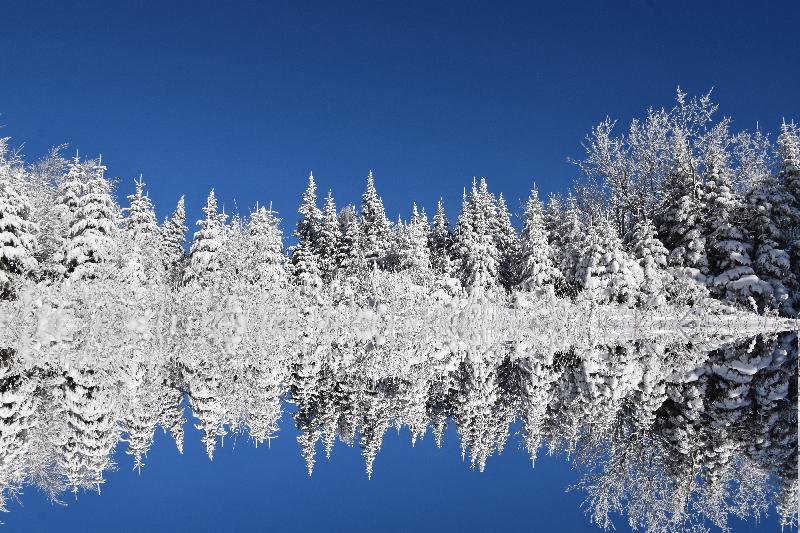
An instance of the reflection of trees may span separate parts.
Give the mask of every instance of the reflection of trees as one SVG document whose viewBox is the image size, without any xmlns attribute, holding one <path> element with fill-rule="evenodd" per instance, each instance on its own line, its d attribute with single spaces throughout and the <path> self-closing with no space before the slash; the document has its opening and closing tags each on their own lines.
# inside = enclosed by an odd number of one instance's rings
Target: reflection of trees
<svg viewBox="0 0 800 533">
<path fill-rule="evenodd" d="M 429 433 L 440 446 L 446 425 L 454 425 L 463 453 L 472 467 L 482 471 L 491 457 L 502 452 L 517 427 L 533 462 L 542 446 L 552 454 L 566 454 L 584 472 L 578 487 L 586 493 L 589 516 L 600 526 L 608 527 L 614 514 L 624 515 L 634 527 L 654 532 L 686 528 L 703 522 L 725 527 L 730 516 L 759 517 L 773 506 L 790 522 L 797 519 L 797 337 L 785 333 L 736 342 L 711 336 L 704 345 L 663 337 L 625 341 L 552 338 L 529 332 L 527 338 L 506 323 L 504 337 L 487 334 L 491 327 L 459 337 L 458 316 L 406 323 L 411 307 L 365 311 L 340 308 L 333 322 L 309 314 L 302 317 L 309 329 L 295 342 L 270 331 L 262 322 L 241 320 L 250 303 L 228 304 L 222 320 L 189 316 L 196 335 L 179 343 L 145 335 L 126 349 L 122 364 L 98 356 L 94 365 L 87 364 L 86 343 L 54 343 L 57 357 L 41 348 L 41 364 L 8 349 L 0 354 L 0 478 L 6 497 L 27 484 L 38 485 L 54 497 L 63 490 L 98 489 L 117 441 L 125 440 L 134 467 L 142 469 L 157 426 L 170 433 L 181 451 L 184 437 L 184 397 L 210 459 L 224 434 L 242 432 L 258 444 L 275 437 L 284 402 L 292 403 L 300 450 L 311 475 L 320 449 L 329 459 L 337 441 L 352 446 L 358 441 L 369 477 L 380 472 L 376 459 L 388 428 L 408 428 L 412 443 Z M 358 323 L 367 333 L 348 338 L 345 323 Z M 215 328 L 225 329 L 225 339 L 207 334 Z M 397 334 L 412 323 L 412 335 Z M 102 354 L 101 341 L 89 348 Z"/>
</svg>

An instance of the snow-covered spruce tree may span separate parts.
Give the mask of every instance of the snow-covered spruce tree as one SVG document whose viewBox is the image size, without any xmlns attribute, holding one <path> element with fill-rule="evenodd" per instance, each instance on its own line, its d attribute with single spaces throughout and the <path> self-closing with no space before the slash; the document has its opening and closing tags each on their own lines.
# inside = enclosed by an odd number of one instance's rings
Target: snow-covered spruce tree
<svg viewBox="0 0 800 533">
<path fill-rule="evenodd" d="M 293 275 L 297 283 L 308 290 L 315 290 L 320 287 L 322 282 L 319 256 L 318 251 L 318 238 L 320 225 L 321 213 L 317 205 L 317 189 L 312 173 L 310 173 L 307 184 L 307 188 L 302 197 L 302 202 L 298 212 L 300 216 L 295 229 L 294 235 L 299 241 L 292 249 L 291 262 Z"/>
<path fill-rule="evenodd" d="M 495 219 L 496 227 L 495 232 L 499 257 L 498 274 L 500 284 L 509 292 L 518 285 L 520 275 L 519 270 L 521 258 L 520 245 L 516 230 L 511 222 L 511 216 L 502 192 L 498 198 L 497 214 Z"/>
<path fill-rule="evenodd" d="M 706 253 L 706 242 L 703 229 L 703 200 L 702 179 L 697 175 L 695 162 L 685 134 L 678 128 L 674 133 L 672 152 L 672 163 L 664 186 L 662 207 L 657 220 L 660 238 L 670 252 L 668 259 L 670 266 L 687 268 L 687 274 L 699 281 L 704 281 L 708 268 Z"/>
<path fill-rule="evenodd" d="M 428 244 L 431 266 L 434 274 L 439 276 L 450 271 L 451 267 L 451 261 L 450 257 L 453 238 L 445 212 L 443 200 L 440 198 L 437 204 L 437 208 L 428 235 Z"/>
<path fill-rule="evenodd" d="M 208 286 L 214 283 L 215 273 L 220 269 L 220 259 L 219 255 L 223 245 L 225 228 L 224 227 L 226 215 L 218 213 L 218 205 L 213 188 L 208 195 L 206 204 L 203 209 L 204 217 L 196 222 L 199 228 L 194 234 L 189 253 L 188 262 L 183 273 L 183 284 L 188 285 L 197 285 Z"/>
<path fill-rule="evenodd" d="M 134 181 L 135 185 L 135 193 L 127 196 L 129 203 L 129 207 L 123 211 L 128 212 L 125 221 L 125 228 L 133 238 L 145 237 L 150 238 L 158 232 L 154 208 L 149 196 L 144 193 L 145 184 L 141 175 L 139 179 Z"/>
<path fill-rule="evenodd" d="M 642 275 L 642 281 L 639 291 L 642 303 L 649 306 L 659 305 L 664 302 L 666 296 L 662 291 L 667 273 L 667 260 L 668 252 L 657 236 L 656 228 L 650 219 L 646 217 L 639 217 L 632 230 L 626 237 L 625 241 L 629 255 L 641 267 Z"/>
<path fill-rule="evenodd" d="M 15 279 L 35 272 L 38 266 L 38 262 L 35 257 L 37 245 L 37 226 L 30 219 L 30 206 L 27 199 L 18 189 L 21 179 L 16 175 L 23 172 L 22 168 L 14 169 L 5 159 L 0 150 L 0 299 L 6 298 L 12 295 Z"/>
<path fill-rule="evenodd" d="M 141 262 L 141 268 L 144 275 L 144 282 L 152 284 L 162 281 L 164 269 L 161 253 L 161 245 L 162 241 L 152 202 L 144 192 L 145 184 L 141 176 L 135 183 L 136 188 L 134 194 L 127 197 L 130 203 L 127 209 L 127 216 L 124 222 L 127 235 L 131 242 L 130 248 L 123 253 L 123 262 L 136 261 Z M 137 257 L 131 257 L 135 253 Z"/>
<path fill-rule="evenodd" d="M 462 285 L 470 295 L 480 298 L 486 295 L 492 296 L 498 289 L 498 275 L 499 253 L 496 246 L 497 240 L 494 231 L 496 227 L 496 206 L 494 197 L 488 190 L 485 178 L 481 178 L 480 189 L 474 181 L 469 201 L 465 198 L 457 224 L 454 246 L 458 255 Z"/>
<path fill-rule="evenodd" d="M 796 304 L 791 297 L 797 286 L 797 275 L 792 271 L 790 257 L 787 249 L 790 244 L 786 234 L 787 209 L 790 209 L 792 199 L 775 175 L 765 175 L 746 193 L 747 230 L 752 237 L 753 244 L 752 267 L 758 277 L 769 284 L 772 290 L 762 295 L 756 301 L 760 309 L 779 309 L 788 316 L 794 316 L 796 312 Z"/>
<path fill-rule="evenodd" d="M 566 208 L 562 215 L 559 223 L 555 225 L 550 236 L 550 241 L 555 253 L 555 264 L 560 271 L 564 282 L 564 295 L 573 296 L 580 290 L 580 283 L 577 276 L 578 268 L 586 242 L 586 228 L 582 219 L 582 214 L 573 196 L 569 195 L 566 202 Z"/>
<path fill-rule="evenodd" d="M 412 278 L 418 284 L 423 284 L 430 280 L 431 276 L 431 265 L 430 254 L 427 245 L 427 236 L 429 232 L 428 221 L 424 209 L 419 214 L 416 203 L 414 203 L 412 209 L 412 215 L 411 222 L 408 228 L 408 254 L 405 259 L 406 263 L 406 268 L 411 271 Z"/>
<path fill-rule="evenodd" d="M 320 266 L 320 274 L 323 280 L 328 283 L 333 279 L 337 265 L 337 257 L 339 242 L 341 235 L 335 202 L 331 191 L 329 189 L 322 212 L 322 217 L 317 238 L 317 248 Z"/>
<path fill-rule="evenodd" d="M 161 225 L 159 233 L 161 238 L 161 253 L 162 263 L 167 275 L 168 282 L 173 288 L 181 281 L 185 257 L 185 248 L 186 234 L 188 229 L 186 225 L 185 202 L 184 196 L 181 196 L 173 213 L 169 218 L 165 218 Z"/>
<path fill-rule="evenodd" d="M 355 207 L 351 204 L 343 208 L 338 216 L 341 237 L 338 244 L 336 273 L 337 277 L 344 279 L 358 279 L 363 275 L 366 269 L 366 262 L 363 255 L 363 250 L 360 243 L 361 231 Z"/>
<path fill-rule="evenodd" d="M 777 150 L 780 163 L 778 178 L 781 185 L 786 189 L 793 199 L 790 212 L 785 230 L 790 255 L 791 265 L 790 271 L 797 277 L 800 269 L 800 129 L 794 122 L 788 123 L 784 121 L 781 127 L 781 133 L 777 140 Z M 792 298 L 794 309 L 800 308 L 800 297 L 795 284 L 794 298 Z M 794 280 L 789 280 L 791 284 Z"/>
<path fill-rule="evenodd" d="M 545 226 L 544 209 L 538 195 L 538 189 L 534 185 L 525 205 L 525 216 L 523 228 L 520 238 L 520 250 L 521 256 L 519 289 L 532 292 L 541 292 L 547 290 L 547 288 L 560 289 L 562 278 L 561 272 L 554 265 L 555 252 L 549 243 Z"/>
<path fill-rule="evenodd" d="M 64 266 L 70 280 L 83 280 L 109 276 L 113 273 L 111 267 L 117 253 L 115 242 L 120 216 L 120 211 L 112 197 L 112 185 L 104 176 L 105 169 L 100 160 L 80 164 L 84 169 L 80 174 L 86 178 L 82 184 L 70 225 L 64 248 Z M 71 197 L 66 202 L 72 202 Z"/>
<path fill-rule="evenodd" d="M 576 279 L 580 287 L 591 300 L 600 303 L 634 303 L 642 278 L 641 268 L 626 253 L 610 218 L 606 217 L 598 223 L 590 225 L 576 275 Z"/>
<path fill-rule="evenodd" d="M 706 156 L 705 201 L 705 211 L 704 215 L 708 266 L 709 271 L 708 284 L 712 296 L 741 304 L 748 304 L 750 297 L 762 301 L 771 298 L 772 289 L 770 285 L 759 279 L 752 269 L 750 238 L 742 228 L 740 220 L 743 214 L 743 207 L 740 199 L 734 190 L 731 177 L 723 147 L 714 143 Z"/>
<path fill-rule="evenodd" d="M 370 170 L 367 180 L 367 187 L 362 199 L 360 229 L 361 227 L 361 244 L 365 260 L 369 269 L 381 266 L 389 238 L 389 224 L 381 198 L 377 195 L 373 174 Z"/>
<path fill-rule="evenodd" d="M 268 290 L 285 286 L 286 282 L 285 258 L 283 254 L 283 237 L 279 226 L 280 222 L 272 208 L 258 207 L 251 213 L 246 228 L 246 239 L 247 263 L 244 274 L 247 283 Z"/>
</svg>

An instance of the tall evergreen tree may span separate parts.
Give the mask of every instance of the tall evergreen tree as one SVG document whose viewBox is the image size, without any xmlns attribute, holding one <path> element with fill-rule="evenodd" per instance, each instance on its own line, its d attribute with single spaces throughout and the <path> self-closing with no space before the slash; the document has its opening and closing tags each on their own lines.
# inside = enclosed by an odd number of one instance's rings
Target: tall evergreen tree
<svg viewBox="0 0 800 533">
<path fill-rule="evenodd" d="M 791 264 L 790 270 L 796 278 L 800 277 L 800 224 L 800 130 L 794 122 L 788 124 L 784 121 L 781 127 L 781 133 L 777 140 L 777 149 L 780 165 L 778 176 L 778 181 L 793 198 L 791 209 L 787 218 L 785 231 Z M 800 309 L 800 297 L 798 287 L 795 281 L 790 279 L 790 283 L 794 283 L 794 297 L 790 299 L 794 310 Z"/>
<path fill-rule="evenodd" d="M 318 238 L 320 225 L 321 213 L 317 205 L 317 189 L 312 172 L 310 173 L 306 190 L 303 195 L 301 205 L 298 211 L 300 215 L 294 234 L 298 241 L 292 250 L 291 260 L 294 277 L 301 286 L 311 289 L 318 288 L 321 283 L 320 259 L 318 253 Z"/>
<path fill-rule="evenodd" d="M 361 242 L 363 253 L 367 266 L 371 269 L 382 264 L 389 240 L 389 224 L 381 198 L 377 194 L 373 173 L 370 171 L 367 180 L 367 187 L 362 199 L 360 228 L 362 233 Z"/>
<path fill-rule="evenodd" d="M 171 285 L 175 286 L 180 281 L 185 257 L 185 243 L 187 230 L 185 208 L 185 197 L 181 196 L 173 213 L 169 218 L 165 218 L 160 228 L 161 244 L 161 252 L 162 262 Z"/>
<path fill-rule="evenodd" d="M 80 191 L 69 228 L 64 250 L 64 265 L 70 279 L 74 280 L 94 278 L 111 274 L 103 271 L 115 258 L 115 239 L 119 217 L 119 210 L 111 195 L 111 184 L 104 176 L 106 167 L 98 160 L 81 164 L 84 168 L 82 174 L 85 178 Z"/>
<path fill-rule="evenodd" d="M 524 223 L 520 240 L 521 258 L 519 288 L 526 291 L 540 291 L 548 287 L 555 289 L 560 289 L 562 282 L 561 272 L 554 266 L 555 253 L 548 241 L 543 205 L 538 196 L 538 189 L 534 186 L 526 202 Z"/>
<path fill-rule="evenodd" d="M 657 236 L 657 231 L 650 219 L 645 216 L 639 217 L 632 230 L 626 237 L 627 248 L 632 259 L 637 262 L 642 271 L 642 283 L 639 289 L 643 302 L 654 306 L 664 301 L 662 294 L 666 273 L 668 252 Z"/>
<path fill-rule="evenodd" d="M 193 284 L 208 285 L 214 282 L 214 278 L 220 267 L 220 255 L 224 241 L 225 223 L 226 215 L 218 212 L 218 205 L 213 188 L 209 194 L 203 210 L 204 217 L 196 222 L 199 228 L 195 234 L 190 248 L 187 267 L 184 271 L 183 284 Z"/>
<path fill-rule="evenodd" d="M 126 210 L 127 216 L 124 222 L 127 234 L 132 243 L 131 248 L 123 252 L 125 262 L 132 261 L 139 264 L 134 269 L 141 268 L 142 280 L 146 283 L 160 280 L 164 272 L 163 259 L 161 253 L 161 239 L 153 205 L 149 197 L 144 192 L 145 184 L 141 176 L 136 182 L 135 194 L 128 196 L 129 206 Z"/>
<path fill-rule="evenodd" d="M 279 225 L 279 220 L 273 210 L 257 206 L 255 210 L 251 213 L 246 228 L 246 244 L 247 257 L 245 275 L 249 284 L 266 289 L 274 289 L 282 286 L 286 283 L 285 259 L 283 253 L 282 234 Z"/>
<path fill-rule="evenodd" d="M 341 210 L 338 217 L 340 229 L 341 237 L 339 241 L 337 257 L 337 275 L 343 278 L 358 278 L 363 274 L 366 268 L 366 263 L 360 241 L 361 231 L 355 207 L 351 204 Z"/>
<path fill-rule="evenodd" d="M 708 282 L 711 295 L 744 304 L 748 303 L 750 296 L 764 300 L 766 294 L 772 295 L 772 287 L 756 277 L 751 265 L 749 237 L 741 227 L 740 221 L 743 211 L 740 199 L 733 189 L 733 185 L 722 147 L 716 146 L 710 149 L 706 162 L 705 199 L 706 243 L 709 274 Z"/>
<path fill-rule="evenodd" d="M 511 222 L 511 216 L 502 192 L 498 200 L 496 220 L 496 244 L 499 256 L 498 274 L 499 282 L 507 291 L 511 291 L 519 282 L 521 257 L 520 244 L 516 230 Z"/>
<path fill-rule="evenodd" d="M 489 193 L 485 178 L 482 177 L 479 188 L 474 181 L 469 201 L 464 200 L 464 205 L 457 224 L 455 247 L 459 255 L 462 283 L 469 293 L 478 297 L 495 294 L 499 285 L 498 278 L 499 252 L 497 248 L 496 225 L 496 203 L 493 195 Z"/>
<path fill-rule="evenodd" d="M 659 219 L 659 234 L 662 241 L 670 252 L 669 261 L 673 266 L 690 268 L 697 275 L 705 275 L 708 270 L 706 251 L 706 243 L 703 228 L 703 200 L 702 181 L 696 172 L 694 159 L 685 136 L 681 130 L 675 130 L 672 151 L 672 164 L 664 188 L 664 200 Z"/>
<path fill-rule="evenodd" d="M 324 207 L 322 211 L 322 218 L 317 239 L 317 247 L 320 265 L 320 273 L 323 281 L 330 282 L 334 276 L 337 265 L 337 259 L 339 243 L 341 235 L 335 202 L 331 190 L 327 195 Z"/>
<path fill-rule="evenodd" d="M 429 253 L 431 260 L 431 267 L 435 275 L 439 276 L 450 272 L 451 266 L 451 249 L 453 242 L 453 236 L 445 212 L 443 200 L 440 198 L 438 202 L 432 225 L 428 234 L 428 243 Z"/>
<path fill-rule="evenodd" d="M 0 299 L 9 296 L 12 291 L 12 284 L 13 278 L 32 273 L 37 269 L 38 262 L 35 258 L 37 243 L 37 226 L 31 219 L 30 206 L 26 197 L 20 192 L 12 179 L 12 169 L 5 165 L 3 160 L 0 156 Z"/>
<path fill-rule="evenodd" d="M 578 268 L 585 244 L 586 236 L 586 229 L 582 219 L 582 215 L 573 196 L 571 194 L 567 199 L 565 211 L 561 214 L 559 222 L 550 222 L 554 225 L 550 240 L 555 252 L 555 264 L 561 272 L 564 283 L 564 293 L 573 297 L 581 287 L 577 275 Z M 550 210 L 554 219 L 557 212 Z"/>
</svg>

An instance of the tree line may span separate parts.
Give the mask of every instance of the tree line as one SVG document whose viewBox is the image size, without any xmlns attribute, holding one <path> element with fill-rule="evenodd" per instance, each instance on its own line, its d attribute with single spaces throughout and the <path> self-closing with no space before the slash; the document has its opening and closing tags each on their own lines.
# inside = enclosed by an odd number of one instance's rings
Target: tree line
<svg viewBox="0 0 800 533">
<path fill-rule="evenodd" d="M 576 163 L 582 175 L 567 192 L 542 199 L 534 185 L 521 213 L 521 230 L 516 227 L 506 199 L 491 192 L 484 177 L 464 191 L 460 212 L 451 226 L 441 199 L 432 218 L 414 204 L 409 217 L 390 222 L 371 171 L 359 208 L 350 204 L 339 210 L 330 190 L 321 203 L 313 174 L 309 175 L 294 233 L 297 243 L 286 249 L 278 215 L 270 208 L 258 205 L 247 215 L 224 213 L 212 189 L 186 253 L 187 224 L 183 197 L 171 216 L 159 223 L 141 177 L 125 207 L 119 207 L 101 159 L 62 158 L 58 149 L 31 165 L 9 148 L 8 139 L 0 141 L 0 292 L 10 299 L 23 283 L 95 282 L 110 279 L 130 287 L 157 286 L 176 291 L 213 287 L 226 290 L 236 285 L 338 298 L 359 298 L 368 293 L 375 272 L 386 273 L 401 285 L 444 299 L 455 296 L 500 300 L 521 291 L 635 306 L 656 306 L 670 302 L 691 302 L 708 296 L 762 311 L 777 311 L 790 316 L 797 315 L 800 256 L 800 134 L 795 123 L 784 122 L 774 143 L 762 131 L 732 133 L 730 118 L 715 119 L 717 108 L 708 95 L 689 99 L 680 89 L 672 109 L 649 109 L 643 119 L 633 120 L 625 133 L 619 133 L 609 118 L 593 129 L 584 142 L 585 156 Z"/>
</svg>

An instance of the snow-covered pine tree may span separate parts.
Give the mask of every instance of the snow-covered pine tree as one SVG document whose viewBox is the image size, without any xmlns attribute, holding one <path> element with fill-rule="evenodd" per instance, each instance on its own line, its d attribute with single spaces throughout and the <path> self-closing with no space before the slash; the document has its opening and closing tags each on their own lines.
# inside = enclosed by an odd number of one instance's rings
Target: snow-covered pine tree
<svg viewBox="0 0 800 533">
<path fill-rule="evenodd" d="M 498 287 L 498 275 L 499 253 L 496 246 L 497 240 L 495 232 L 496 224 L 496 203 L 493 195 L 489 193 L 485 178 L 482 177 L 479 188 L 474 181 L 469 201 L 465 201 L 457 223 L 455 247 L 459 255 L 462 284 L 469 293 L 479 298 L 494 294 Z"/>
<path fill-rule="evenodd" d="M 671 266 L 685 267 L 690 276 L 702 281 L 708 269 L 706 253 L 706 244 L 703 228 L 703 200 L 702 181 L 696 171 L 694 159 L 684 133 L 678 128 L 674 133 L 672 149 L 672 164 L 664 185 L 663 202 L 658 220 L 659 237 L 670 252 L 668 259 Z"/>
<path fill-rule="evenodd" d="M 705 202 L 706 245 L 709 274 L 708 283 L 710 292 L 713 296 L 741 304 L 748 304 L 750 297 L 762 301 L 771 297 L 772 289 L 770 285 L 759 279 L 752 269 L 750 238 L 741 227 L 740 219 L 743 214 L 742 202 L 734 190 L 723 146 L 714 143 L 706 157 Z"/>
<path fill-rule="evenodd" d="M 367 187 L 362 199 L 360 229 L 361 227 L 361 243 L 365 260 L 369 269 L 382 266 L 383 259 L 385 254 L 389 237 L 389 224 L 382 201 L 376 191 L 374 177 L 371 169 L 367 179 Z"/>
<path fill-rule="evenodd" d="M 333 279 L 337 265 L 337 258 L 339 242 L 341 235 L 335 202 L 331 191 L 329 189 L 322 212 L 322 217 L 317 238 L 317 248 L 320 265 L 320 273 L 323 280 L 328 283 Z"/>
<path fill-rule="evenodd" d="M 787 249 L 790 244 L 786 234 L 787 222 L 787 210 L 791 208 L 792 198 L 775 175 L 765 175 L 746 193 L 747 229 L 753 239 L 753 269 L 759 278 L 770 284 L 772 291 L 755 300 L 760 309 L 778 309 L 788 316 L 795 316 L 797 306 L 791 297 L 797 286 L 797 275 L 792 271 L 790 256 Z"/>
<path fill-rule="evenodd" d="M 427 237 L 429 230 L 427 218 L 424 209 L 419 214 L 416 203 L 414 203 L 412 209 L 412 214 L 411 223 L 408 228 L 408 249 L 406 259 L 406 268 L 411 271 L 412 279 L 419 284 L 424 284 L 430 281 L 431 275 L 431 265 L 430 254 L 427 245 Z"/>
<path fill-rule="evenodd" d="M 189 253 L 188 262 L 183 274 L 183 284 L 188 285 L 198 285 L 207 286 L 213 284 L 215 273 L 220 269 L 220 253 L 223 245 L 225 228 L 224 227 L 226 215 L 219 213 L 217 200 L 213 188 L 208 195 L 206 204 L 203 209 L 204 217 L 197 221 L 198 231 L 194 234 Z"/>
<path fill-rule="evenodd" d="M 358 278 L 366 271 L 366 264 L 360 242 L 361 230 L 356 212 L 356 208 L 352 205 L 347 205 L 341 211 L 338 217 L 341 237 L 338 246 L 336 273 L 338 277 L 343 279 L 352 278 Z"/>
<path fill-rule="evenodd" d="M 443 200 L 441 197 L 438 202 L 432 225 L 429 231 L 428 238 L 428 245 L 432 271 L 436 276 L 440 276 L 451 271 L 451 249 L 453 241 L 453 236 L 450 230 L 448 220 L 445 213 Z"/>
<path fill-rule="evenodd" d="M 131 247 L 123 253 L 125 262 L 132 261 L 139 262 L 142 270 L 144 283 L 155 283 L 161 281 L 164 271 L 163 263 L 161 255 L 161 238 L 156 219 L 154 208 L 149 196 L 144 193 L 145 184 L 141 175 L 135 183 L 135 193 L 127 197 L 130 203 L 127 209 L 127 216 L 124 222 L 127 235 L 132 243 Z M 130 257 L 135 251 L 137 258 Z"/>
<path fill-rule="evenodd" d="M 320 267 L 320 259 L 318 253 L 318 239 L 321 213 L 317 205 L 317 189 L 312 172 L 308 178 L 307 187 L 303 195 L 301 205 L 298 211 L 300 217 L 297 223 L 294 235 L 298 239 L 298 243 L 292 249 L 291 261 L 294 278 L 298 284 L 310 290 L 314 290 L 320 287 L 322 282 Z"/>
<path fill-rule="evenodd" d="M 127 196 L 130 204 L 128 208 L 124 210 L 128 213 L 125 222 L 125 227 L 131 236 L 135 239 L 143 236 L 149 238 L 158 233 L 154 208 L 149 196 L 144 193 L 145 184 L 141 175 L 139 179 L 134 181 L 135 185 L 135 193 Z"/>
<path fill-rule="evenodd" d="M 283 254 L 282 234 L 279 226 L 280 222 L 272 208 L 267 209 L 262 206 L 258 206 L 250 215 L 246 230 L 247 238 L 247 257 L 248 265 L 245 272 L 247 282 L 257 287 L 273 290 L 286 284 L 285 258 Z"/>
<path fill-rule="evenodd" d="M 665 296 L 662 291 L 667 271 L 667 260 L 668 252 L 657 236 L 657 231 L 651 220 L 645 216 L 640 216 L 631 231 L 626 237 L 625 242 L 630 257 L 640 265 L 642 272 L 642 282 L 639 288 L 642 303 L 651 306 L 658 305 L 664 302 Z"/>
<path fill-rule="evenodd" d="M 509 292 L 519 284 L 521 255 L 519 238 L 515 229 L 511 222 L 511 216 L 502 192 L 498 199 L 495 234 L 499 257 L 498 276 L 500 284 Z"/>
<path fill-rule="evenodd" d="M 784 121 L 781 127 L 781 133 L 777 140 L 777 149 L 780 165 L 778 176 L 778 181 L 793 198 L 790 212 L 785 230 L 788 250 L 790 254 L 791 267 L 789 271 L 794 274 L 795 278 L 800 277 L 800 237 L 800 129 L 794 122 L 788 123 Z M 789 283 L 794 283 L 794 295 L 791 299 L 795 310 L 800 308 L 800 293 L 795 280 L 788 279 Z"/>
<path fill-rule="evenodd" d="M 535 184 L 525 205 L 525 216 L 523 228 L 520 238 L 520 250 L 521 256 L 519 289 L 532 292 L 540 292 L 550 287 L 554 290 L 562 288 L 562 274 L 554 265 L 555 252 L 549 243 L 545 223 L 544 209 Z"/>
<path fill-rule="evenodd" d="M 79 164 L 84 168 L 80 175 L 85 176 L 69 228 L 64 250 L 64 265 L 70 280 L 91 279 L 111 275 L 110 271 L 105 271 L 115 259 L 116 251 L 115 241 L 120 213 L 111 195 L 112 184 L 103 176 L 106 169 L 99 160 Z M 65 203 L 69 206 L 73 199 L 68 198 Z M 70 189 L 66 194 L 72 194 Z"/>
<path fill-rule="evenodd" d="M 175 287 L 180 282 L 182 275 L 183 265 L 185 258 L 185 244 L 187 228 L 186 224 L 185 203 L 185 197 L 181 196 L 171 217 L 164 219 L 159 232 L 161 239 L 161 251 L 162 263 L 167 275 L 170 286 Z"/>
<path fill-rule="evenodd" d="M 592 224 L 589 228 L 576 276 L 579 285 L 592 300 L 599 303 L 634 303 L 642 278 L 642 274 L 638 264 L 632 261 L 624 249 L 610 218 L 604 217 L 596 224 Z"/>
<path fill-rule="evenodd" d="M 553 229 L 550 236 L 550 241 L 555 253 L 555 264 L 560 271 L 564 282 L 564 295 L 573 296 L 580 290 L 580 283 L 577 277 L 578 268 L 586 242 L 586 229 L 582 219 L 582 214 L 573 195 L 569 195 L 566 202 L 566 208 L 561 214 L 559 222 L 552 221 Z M 550 211 L 554 220 L 556 215 L 555 207 Z"/>
<path fill-rule="evenodd" d="M 0 299 L 8 297 L 14 292 L 13 288 L 14 278 L 31 274 L 35 272 L 38 266 L 38 262 L 35 258 L 37 243 L 37 225 L 31 221 L 30 206 L 27 199 L 18 188 L 21 181 L 16 174 L 24 172 L 22 168 L 15 169 L 10 166 L 0 151 Z"/>
</svg>

